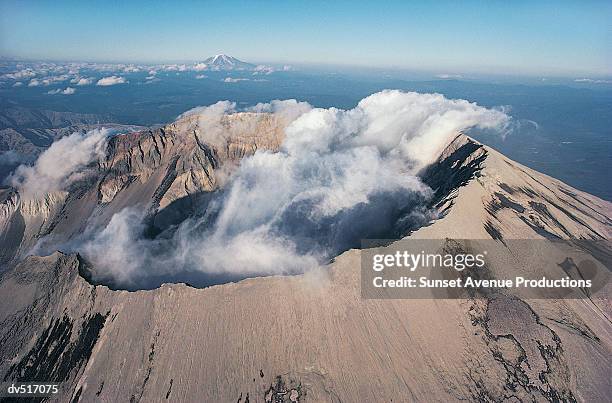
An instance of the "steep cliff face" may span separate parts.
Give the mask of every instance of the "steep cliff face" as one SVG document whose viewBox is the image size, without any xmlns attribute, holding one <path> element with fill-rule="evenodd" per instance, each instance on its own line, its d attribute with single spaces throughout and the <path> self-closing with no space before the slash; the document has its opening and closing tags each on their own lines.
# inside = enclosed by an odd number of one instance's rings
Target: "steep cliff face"
<svg viewBox="0 0 612 403">
<path fill-rule="evenodd" d="M 283 138 L 284 123 L 271 114 L 237 113 L 223 116 L 219 123 L 221 127 L 212 134 L 198 125 L 198 116 L 187 116 L 163 128 L 153 131 L 116 137 L 110 142 L 108 159 L 102 165 L 102 169 L 105 173 L 99 187 L 101 203 L 112 202 L 117 193 L 127 188 L 133 183 L 145 183 L 155 179 L 158 184 L 153 202 L 161 209 L 178 199 L 201 192 L 208 192 L 216 189 L 219 184 L 219 176 L 217 171 L 222 165 L 229 169 L 243 157 L 254 153 L 258 149 L 277 150 Z M 161 181 L 155 175 L 160 176 L 160 172 L 164 173 Z"/>
<path fill-rule="evenodd" d="M 604 299 L 548 300 L 524 300 L 504 292 L 480 298 L 367 300 L 360 296 L 360 251 L 350 249 L 321 270 L 297 276 L 256 278 L 199 290 L 177 283 L 149 291 L 113 291 L 103 286 L 93 286 L 84 279 L 89 267 L 76 255 L 60 254 L 29 258 L 5 275 L 0 283 L 0 294 L 6 302 L 0 306 L 0 376 L 6 380 L 42 379 L 65 382 L 59 400 L 146 401 L 319 401 L 449 401 L 470 400 L 493 401 L 604 401 L 608 399 L 612 343 L 608 288 L 599 291 Z M 410 238 L 435 239 L 541 239 L 545 237 L 610 238 L 612 205 L 514 162 L 464 136 L 457 137 L 434 164 L 421 174 L 436 193 L 433 203 L 443 217 L 411 234 Z M 157 152 L 150 134 L 140 134 L 151 142 L 146 152 L 136 152 L 141 137 L 131 137 L 132 147 L 119 138 L 105 172 L 136 173 L 107 204 L 111 205 L 158 174 L 137 163 L 151 159 L 168 171 L 168 147 L 179 147 L 176 135 L 171 144 L 167 128 L 159 132 Z M 232 154 L 218 147 L 207 152 L 203 154 L 213 156 L 200 166 L 216 168 L 212 162 Z M 253 144 L 240 143 L 239 149 L 252 153 Z M 183 174 L 189 171 L 193 157 L 186 157 Z M 180 138 L 183 147 L 192 138 Z"/>
<path fill-rule="evenodd" d="M 114 214 L 129 206 L 138 206 L 148 211 L 152 222 L 163 227 L 190 214 L 193 207 L 193 198 L 218 189 L 221 182 L 235 167 L 242 157 L 253 154 L 257 149 L 276 150 L 281 143 L 286 122 L 270 113 L 236 113 L 222 117 L 219 129 L 201 125 L 197 115 L 186 116 L 165 127 L 120 135 L 110 139 L 105 158 L 95 163 L 93 174 L 71 185 L 69 191 L 55 192 L 36 199 L 23 198 L 15 188 L 2 189 L 0 197 L 0 250 L 4 251 L 0 258 L 0 267 L 8 268 L 16 257 L 28 252 L 45 236 L 56 244 L 68 241 L 85 230 L 86 226 L 105 225 Z"/>
<path fill-rule="evenodd" d="M 64 192 L 57 192 L 46 194 L 43 198 L 23 200 L 14 188 L 0 189 L 0 273 L 9 267 L 11 262 L 19 257 L 21 252 L 34 246 L 37 238 L 52 231 L 54 218 L 60 214 L 68 194 Z"/>
<path fill-rule="evenodd" d="M 516 239 L 547 238 L 575 238 L 593 240 L 610 238 L 612 234 L 612 203 L 575 189 L 560 181 L 535 171 L 509 159 L 500 153 L 465 136 L 458 136 L 445 150 L 438 161 L 422 172 L 423 181 L 435 190 L 434 203 L 446 218 L 419 231 L 424 236 L 435 233 L 440 236 L 471 238 Z M 437 226 L 444 227 L 446 232 L 437 234 Z"/>
</svg>

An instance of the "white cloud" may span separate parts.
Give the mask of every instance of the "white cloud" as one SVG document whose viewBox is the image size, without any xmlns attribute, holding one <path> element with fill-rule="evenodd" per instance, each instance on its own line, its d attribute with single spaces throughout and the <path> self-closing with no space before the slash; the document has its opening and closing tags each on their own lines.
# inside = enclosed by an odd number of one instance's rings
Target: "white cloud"
<svg viewBox="0 0 612 403">
<path fill-rule="evenodd" d="M 42 78 L 35 78 L 31 79 L 28 85 L 29 87 L 44 86 L 48 86 L 57 83 L 63 82 L 68 80 L 70 76 L 66 75 L 60 75 L 56 76 L 49 76 Z"/>
<path fill-rule="evenodd" d="M 207 76 L 203 74 L 199 74 L 201 75 L 196 75 L 195 78 L 199 80 L 199 79 L 203 79 L 207 78 Z"/>
<path fill-rule="evenodd" d="M 273 67 L 265 65 L 257 65 L 254 70 L 253 75 L 263 74 L 267 75 L 272 73 L 276 70 Z"/>
<path fill-rule="evenodd" d="M 61 75 L 57 76 L 52 76 L 46 77 L 41 80 L 41 83 L 46 86 L 56 83 L 67 81 L 70 77 L 67 75 Z"/>
<path fill-rule="evenodd" d="M 331 140 L 320 136 L 330 136 L 334 139 L 339 136 L 347 136 L 341 142 L 356 145 L 376 145 L 380 152 L 386 153 L 392 152 L 411 162 L 415 169 L 420 168 L 430 162 L 441 150 L 452 136 L 470 127 L 478 127 L 482 129 L 496 129 L 507 128 L 509 119 L 503 110 L 487 109 L 464 100 L 450 100 L 439 94 L 424 94 L 387 90 L 372 95 L 360 101 L 355 109 L 344 111 L 333 108 L 327 109 L 315 109 L 306 114 L 300 113 L 300 118 L 287 128 L 286 146 L 298 147 L 315 145 L 319 147 L 328 147 Z M 283 110 L 280 106 L 298 102 L 294 100 L 287 101 L 273 101 L 269 104 L 259 104 L 247 110 L 265 112 Z M 300 134 L 292 135 L 298 126 Z M 233 108 L 228 108 L 225 113 L 232 112 Z M 301 107 L 306 103 L 297 103 Z"/>
<path fill-rule="evenodd" d="M 62 89 L 58 89 L 52 90 L 47 92 L 47 94 L 53 95 L 57 94 L 66 95 L 71 95 L 75 93 L 76 91 L 74 88 L 68 87 L 63 90 Z"/>
<path fill-rule="evenodd" d="M 187 111 L 178 117 L 176 121 L 180 121 L 187 117 L 197 116 L 197 127 L 203 141 L 212 144 L 218 144 L 224 137 L 225 131 L 221 124 L 221 118 L 225 115 L 237 112 L 236 111 L 236 103 L 228 101 L 220 101 L 212 105 L 197 107 Z M 188 130 L 188 127 L 181 127 L 181 130 Z"/>
<path fill-rule="evenodd" d="M 215 143 L 226 137 L 226 130 L 221 123 L 221 119 L 225 116 L 239 112 L 235 102 L 225 101 L 221 101 L 208 106 L 201 106 L 189 110 L 177 117 L 177 124 L 188 117 L 197 116 L 195 129 L 197 129 L 200 137 L 206 142 Z M 290 100 L 274 100 L 269 103 L 259 103 L 243 110 L 246 112 L 265 113 L 271 113 L 276 115 L 286 125 L 287 125 L 313 108 L 306 102 L 299 102 L 292 99 Z M 180 130 L 193 130 L 193 128 L 185 126 Z M 251 128 L 245 130 L 248 132 Z"/>
<path fill-rule="evenodd" d="M 193 70 L 196 71 L 203 71 L 207 69 L 207 65 L 204 63 L 197 63 L 193 66 Z"/>
<path fill-rule="evenodd" d="M 273 73 L 277 71 L 289 71 L 293 70 L 293 67 L 289 65 L 285 65 L 279 68 L 271 66 L 265 65 L 257 65 L 253 70 L 253 75 L 268 75 Z"/>
<path fill-rule="evenodd" d="M 147 241 L 139 240 L 139 236 L 144 230 L 144 209 L 127 208 L 113 216 L 107 226 L 92 239 L 82 245 L 81 253 L 89 258 L 96 267 L 97 277 L 103 279 L 110 279 L 125 286 L 130 284 L 141 275 L 142 266 L 151 252 L 148 248 L 152 246 Z M 102 248 L 108 248 L 106 253 L 102 253 Z"/>
<path fill-rule="evenodd" d="M 104 157 L 107 141 L 112 132 L 107 129 L 95 129 L 84 134 L 74 133 L 55 142 L 39 156 L 33 166 L 20 165 L 9 179 L 9 183 L 18 189 L 21 195 L 26 198 L 38 197 L 50 192 L 66 190 L 69 185 L 86 175 L 84 168 L 97 159 Z"/>
<path fill-rule="evenodd" d="M 579 78 L 574 80 L 574 81 L 580 83 L 585 83 L 604 84 L 611 84 L 612 82 L 612 80 L 597 79 L 585 78 Z"/>
<path fill-rule="evenodd" d="M 23 86 L 23 82 L 20 82 L 18 81 L 14 83 L 13 86 L 14 87 L 18 87 Z"/>
<path fill-rule="evenodd" d="M 459 79 L 463 78 L 463 76 L 459 74 L 440 74 L 436 75 L 436 78 L 443 79 Z"/>
<path fill-rule="evenodd" d="M 223 143 L 227 136 L 227 130 L 221 123 L 222 117 L 238 112 L 236 103 L 228 101 L 220 101 L 212 105 L 197 107 L 189 110 L 177 117 L 177 124 L 182 131 L 192 130 L 196 129 L 198 132 L 198 137 L 203 141 L 210 144 L 219 145 Z M 273 113 L 282 121 L 284 125 L 287 125 L 303 114 L 311 110 L 311 106 L 305 102 L 299 102 L 295 100 L 274 100 L 269 103 L 259 103 L 251 107 L 245 108 L 245 112 Z M 182 126 L 182 122 L 186 117 L 197 117 L 195 127 L 189 126 Z M 255 128 L 247 125 L 253 122 L 244 121 L 243 131 L 248 132 Z"/>
<path fill-rule="evenodd" d="M 201 106 L 193 108 L 185 112 L 177 117 L 177 120 L 180 120 L 186 117 L 196 115 L 200 115 L 201 118 L 206 119 L 217 119 L 226 114 L 236 113 L 236 103 L 228 101 L 218 101 L 218 102 L 209 106 Z"/>
<path fill-rule="evenodd" d="M 434 216 L 425 206 L 432 192 L 416 175 L 419 170 L 434 159 L 448 142 L 459 133 L 473 127 L 502 130 L 508 125 L 509 118 L 503 111 L 484 108 L 464 100 L 450 100 L 441 95 L 382 91 L 364 99 L 352 110 L 311 108 L 308 104 L 291 100 L 256 105 L 249 110 L 277 114 L 287 120 L 286 137 L 278 152 L 259 151 L 243 160 L 223 191 L 214 194 L 203 218 L 192 218 L 181 224 L 171 238 L 151 240 L 142 237 L 145 209 L 128 209 L 115 216 L 106 228 L 89 239 L 82 248 L 86 257 L 93 262 L 98 278 L 112 278 L 123 284 L 146 283 L 151 275 L 174 275 L 181 271 L 199 271 L 209 274 L 235 276 L 302 272 L 349 248 L 357 246 L 361 238 L 379 238 L 402 233 L 426 223 Z M 224 128 L 219 123 L 225 114 L 236 113 L 236 103 L 224 101 L 210 106 L 195 108 L 182 116 L 198 116 L 197 135 L 207 142 L 222 136 Z"/>
<path fill-rule="evenodd" d="M 300 102 L 294 99 L 288 100 L 274 100 L 269 103 L 259 103 L 247 109 L 246 111 L 262 113 L 272 113 L 283 119 L 288 124 L 292 122 L 299 117 L 312 109 L 312 106 L 306 102 Z"/>
<path fill-rule="evenodd" d="M 123 68 L 123 71 L 126 73 L 132 73 L 139 72 L 142 70 L 138 67 L 133 65 L 128 65 Z"/>
<path fill-rule="evenodd" d="M 188 69 L 187 65 L 183 64 L 171 64 L 169 65 L 164 65 L 160 66 L 160 69 L 166 71 L 174 71 L 183 72 L 188 70 Z"/>
<path fill-rule="evenodd" d="M 98 86 L 110 86 L 120 84 L 127 83 L 126 79 L 124 77 L 116 76 L 112 75 L 114 76 L 105 77 L 98 80 L 96 84 Z"/>
<path fill-rule="evenodd" d="M 78 86 L 84 86 L 93 84 L 94 78 L 77 77 L 73 79 L 70 82 Z"/>
<path fill-rule="evenodd" d="M 235 83 L 243 81 L 249 81 L 249 79 L 245 78 L 237 78 L 227 77 L 223 80 L 222 80 L 223 82 L 228 83 Z"/>
<path fill-rule="evenodd" d="M 2 75 L 1 77 L 7 79 L 19 80 L 31 78 L 36 76 L 36 72 L 30 68 L 26 68 L 26 69 L 19 70 L 12 73 L 7 73 Z"/>
</svg>

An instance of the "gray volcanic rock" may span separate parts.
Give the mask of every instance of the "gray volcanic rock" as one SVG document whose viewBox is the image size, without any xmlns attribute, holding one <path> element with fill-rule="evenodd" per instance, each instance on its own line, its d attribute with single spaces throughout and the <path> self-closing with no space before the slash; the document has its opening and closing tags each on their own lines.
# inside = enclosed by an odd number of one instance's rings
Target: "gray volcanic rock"
<svg viewBox="0 0 612 403">
<path fill-rule="evenodd" d="M 207 134 L 198 128 L 196 116 L 186 117 L 158 130 L 115 137 L 109 147 L 109 158 L 100 166 L 105 175 L 100 184 L 100 202 L 105 203 L 111 202 L 119 191 L 129 184 L 136 182 L 143 183 L 147 182 L 156 174 L 163 172 L 166 189 L 158 188 L 155 202 L 160 208 L 164 208 L 173 201 L 197 192 L 210 191 L 218 187 L 218 180 L 214 171 L 222 165 L 235 164 L 246 155 L 251 155 L 258 149 L 276 150 L 283 138 L 282 130 L 285 124 L 271 114 L 239 113 L 222 117 L 221 123 L 225 137 L 212 141 L 202 139 Z"/>
<path fill-rule="evenodd" d="M 0 289 L 0 375 L 5 380 L 41 379 L 64 382 L 58 401 L 246 401 L 350 401 L 609 401 L 612 339 L 608 286 L 600 291 L 602 298 L 567 300 L 524 300 L 503 292 L 485 298 L 365 300 L 360 295 L 360 251 L 350 249 L 321 271 L 296 276 L 255 278 L 200 290 L 177 283 L 149 291 L 115 291 L 86 282 L 89 267 L 79 256 L 56 253 L 46 257 L 30 257 L 2 277 Z M 582 192 L 514 162 L 495 151 L 460 135 L 446 149 L 439 159 L 422 176 L 436 192 L 435 205 L 444 216 L 410 235 L 414 239 L 541 239 L 546 236 L 610 239 L 612 204 Z M 193 169 L 211 180 L 198 182 L 204 191 L 217 185 L 215 165 L 262 146 L 231 135 L 223 147 L 198 146 L 198 137 L 171 126 L 155 132 L 117 138 L 100 170 L 106 174 L 96 183 L 108 190 L 84 197 L 97 207 L 125 204 L 138 193 L 144 200 L 159 201 L 190 193 L 171 184 L 188 182 L 184 174 Z M 28 207 L 53 216 L 54 201 Z M 12 200 L 7 194 L 2 208 L 23 211 Z M 178 193 L 156 192 L 163 182 Z M 276 140 L 263 145 L 273 149 Z"/>
<path fill-rule="evenodd" d="M 232 171 L 243 156 L 252 154 L 258 149 L 277 150 L 282 140 L 284 127 L 288 124 L 276 115 L 268 113 L 236 113 L 222 117 L 220 123 L 223 135 L 207 139 L 207 129 L 200 128 L 197 115 L 185 116 L 173 123 L 157 129 L 130 133 L 116 136 L 110 139 L 106 157 L 89 168 L 94 172 L 72 186 L 68 191 L 54 192 L 37 199 L 25 199 L 14 189 L 0 189 L 0 250 L 6 251 L 0 257 L 0 268 L 8 268 L 14 259 L 26 253 L 45 236 L 55 244 L 68 241 L 83 232 L 88 225 L 106 225 L 114 214 L 129 206 L 140 206 L 148 211 L 152 222 L 163 227 L 191 213 L 192 199 L 217 189 L 220 181 Z"/>
</svg>

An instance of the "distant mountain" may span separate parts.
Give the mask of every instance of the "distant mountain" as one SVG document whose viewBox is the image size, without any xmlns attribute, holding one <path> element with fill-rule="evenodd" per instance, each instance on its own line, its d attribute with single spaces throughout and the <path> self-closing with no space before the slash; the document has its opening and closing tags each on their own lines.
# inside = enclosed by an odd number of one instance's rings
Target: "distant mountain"
<svg viewBox="0 0 612 403">
<path fill-rule="evenodd" d="M 234 57 L 223 54 L 220 54 L 210 57 L 203 61 L 204 65 L 205 63 L 209 69 L 214 70 L 249 70 L 253 69 L 257 66 L 250 63 L 244 62 Z"/>
<path fill-rule="evenodd" d="M 29 108 L 18 106 L 12 106 L 8 107 L 3 107 L 0 113 L 0 129 L 12 128 L 15 129 L 42 129 L 61 128 L 73 125 L 84 124 L 92 124 L 113 122 L 113 117 L 107 114 L 103 115 L 99 114 L 87 114 L 81 113 L 53 111 L 33 108 Z"/>
<path fill-rule="evenodd" d="M 0 184 L 7 175 L 21 163 L 34 161 L 38 156 L 42 152 L 56 140 L 76 132 L 84 133 L 90 130 L 102 127 L 131 130 L 139 128 L 137 126 L 117 124 L 112 116 L 108 114 L 88 114 L 47 110 L 17 106 L 11 106 L 0 111 Z"/>
</svg>

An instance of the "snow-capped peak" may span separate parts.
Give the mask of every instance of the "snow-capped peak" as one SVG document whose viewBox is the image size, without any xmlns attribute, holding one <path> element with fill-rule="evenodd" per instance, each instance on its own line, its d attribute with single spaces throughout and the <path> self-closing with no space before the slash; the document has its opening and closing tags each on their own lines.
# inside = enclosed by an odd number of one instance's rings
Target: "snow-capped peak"
<svg viewBox="0 0 612 403">
<path fill-rule="evenodd" d="M 242 61 L 234 57 L 224 54 L 217 54 L 217 55 L 210 57 L 202 62 L 212 69 L 223 70 L 231 70 L 235 69 L 248 70 L 255 68 L 255 65 L 248 63 Z"/>
</svg>

